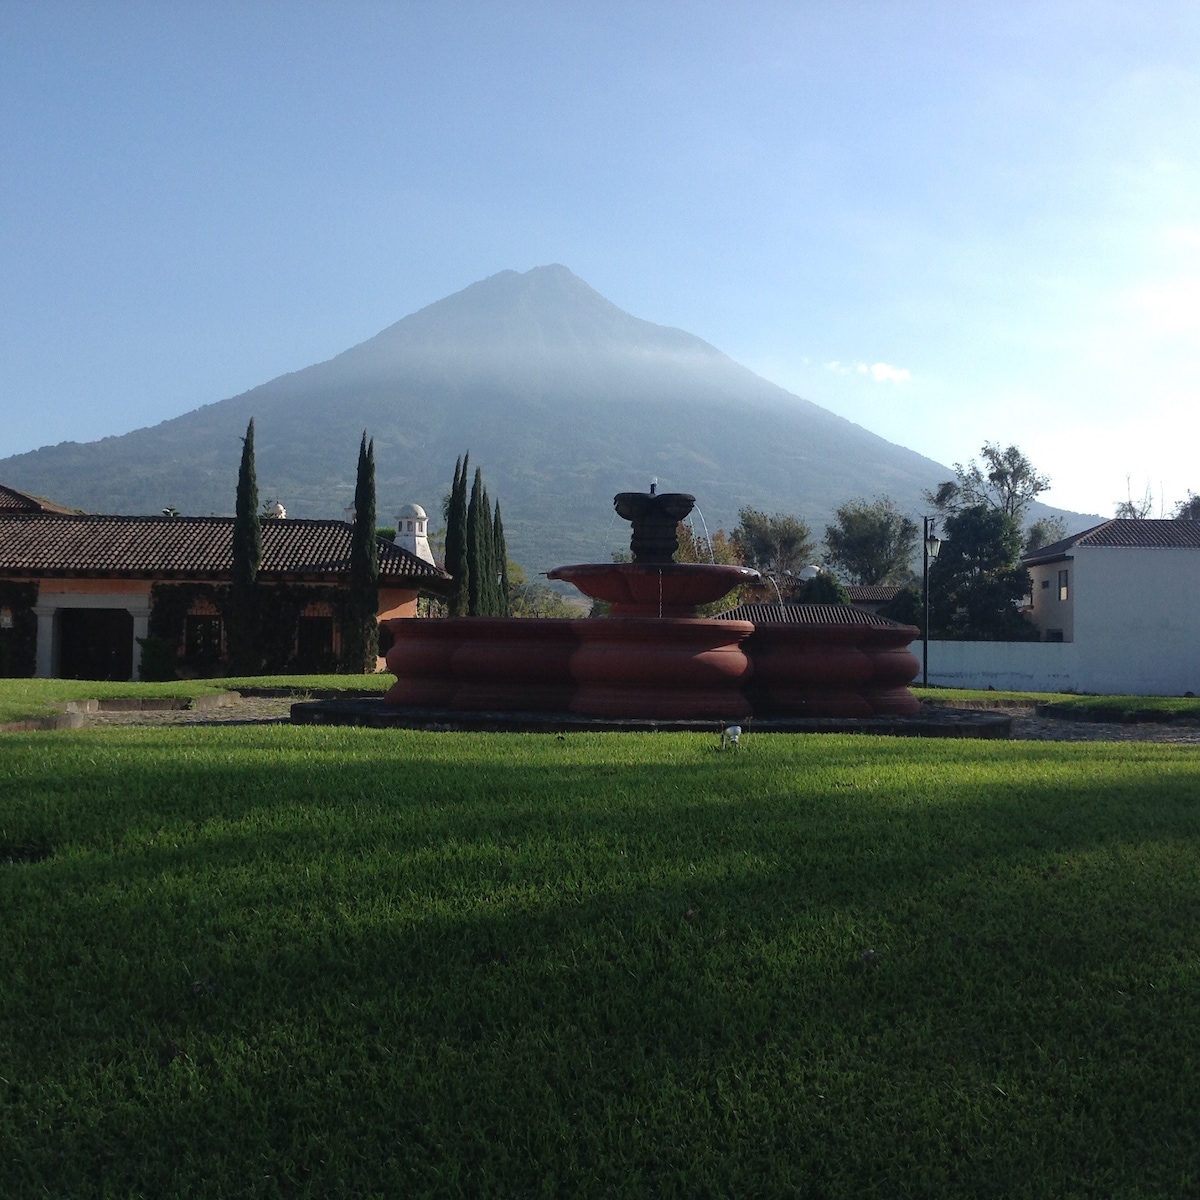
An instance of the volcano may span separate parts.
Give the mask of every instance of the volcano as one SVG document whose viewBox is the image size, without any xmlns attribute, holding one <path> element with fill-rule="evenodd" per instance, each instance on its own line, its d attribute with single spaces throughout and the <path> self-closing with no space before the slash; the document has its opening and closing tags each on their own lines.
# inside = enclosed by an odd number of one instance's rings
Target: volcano
<svg viewBox="0 0 1200 1200">
<path fill-rule="evenodd" d="M 258 478 L 263 500 L 280 500 L 294 517 L 338 517 L 352 501 L 358 441 L 364 428 L 375 438 L 380 522 L 411 500 L 425 505 L 436 527 L 457 456 L 468 449 L 503 511 L 510 554 L 532 574 L 566 562 L 605 560 L 621 539 L 608 523 L 614 493 L 642 489 L 656 476 L 663 491 L 687 488 L 709 529 L 734 526 L 741 506 L 803 515 L 818 537 L 837 506 L 850 498 L 887 495 L 908 512 L 920 511 L 920 493 L 953 475 L 948 469 L 768 382 L 696 336 L 625 313 L 560 264 L 502 272 L 422 309 L 340 355 L 156 425 L 91 443 L 68 442 L 0 460 L 0 481 L 91 512 L 156 513 L 170 505 L 184 514 L 232 513 L 242 434 L 255 417 Z"/>
</svg>

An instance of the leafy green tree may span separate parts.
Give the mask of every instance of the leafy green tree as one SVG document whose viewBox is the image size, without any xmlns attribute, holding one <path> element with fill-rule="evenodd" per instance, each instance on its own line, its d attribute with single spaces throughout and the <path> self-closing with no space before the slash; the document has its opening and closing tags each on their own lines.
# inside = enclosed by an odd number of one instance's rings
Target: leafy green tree
<svg viewBox="0 0 1200 1200">
<path fill-rule="evenodd" d="M 805 604 L 849 604 L 849 596 L 845 588 L 834 573 L 827 571 L 821 571 L 810 579 L 801 582 L 794 590 L 789 598 L 789 602 Z"/>
<path fill-rule="evenodd" d="M 453 577 L 453 586 L 447 601 L 450 616 L 465 616 L 469 609 L 469 570 L 467 532 L 467 492 L 466 483 L 469 466 L 469 452 L 456 462 L 454 480 L 445 508 L 446 531 L 445 546 L 445 568 Z"/>
<path fill-rule="evenodd" d="M 1050 478 L 1036 471 L 1029 459 L 1014 444 L 1002 450 L 998 444 L 986 442 L 980 452 L 982 464 L 973 460 L 966 466 L 954 464 L 957 480 L 942 483 L 936 491 L 925 493 L 926 500 L 943 514 L 955 513 L 963 509 L 979 506 L 997 509 L 1019 523 L 1030 503 L 1050 486 Z"/>
<path fill-rule="evenodd" d="M 727 536 L 723 529 L 719 529 L 710 536 L 698 534 L 692 524 L 680 521 L 676 531 L 678 549 L 674 557 L 676 562 L 727 565 L 743 565 L 739 548 Z M 710 617 L 733 608 L 744 601 L 749 593 L 748 585 L 739 585 L 721 599 L 710 604 L 700 606 L 696 612 L 702 617 Z"/>
<path fill-rule="evenodd" d="M 922 591 L 914 584 L 900 590 L 888 603 L 879 608 L 879 615 L 902 624 L 915 626 L 923 632 L 924 628 L 924 608 Z"/>
<path fill-rule="evenodd" d="M 732 534 L 732 540 L 744 563 L 765 573 L 777 575 L 796 573 L 804 567 L 813 554 L 815 547 L 809 526 L 798 516 L 779 514 L 769 515 L 748 506 L 739 510 L 739 524 Z"/>
<path fill-rule="evenodd" d="M 1192 520 L 1200 520 L 1200 496 L 1194 493 L 1189 489 L 1187 500 L 1178 502 L 1173 513 L 1173 519 Z"/>
<path fill-rule="evenodd" d="M 350 580 L 347 627 L 344 631 L 343 659 L 347 670 L 353 673 L 374 672 L 378 650 L 378 589 L 379 565 L 376 529 L 376 499 L 374 449 L 373 438 L 369 444 L 365 430 L 360 445 L 357 469 L 351 549 Z"/>
<path fill-rule="evenodd" d="M 1032 553 L 1067 537 L 1068 530 L 1064 519 L 1057 516 L 1049 516 L 1035 521 L 1026 532 L 1022 549 L 1024 554 Z"/>
<path fill-rule="evenodd" d="M 238 478 L 232 548 L 232 585 L 228 642 L 231 667 L 236 674 L 251 675 L 259 673 L 262 663 L 259 634 L 260 606 L 258 575 L 262 558 L 262 536 L 257 487 L 254 442 L 254 421 L 252 417 L 245 434 Z"/>
<path fill-rule="evenodd" d="M 831 563 L 846 573 L 851 582 L 863 585 L 898 584 L 905 582 L 911 575 L 911 560 L 916 546 L 919 529 L 915 521 L 900 512 L 889 499 L 883 498 L 870 503 L 860 499 L 847 502 L 836 510 L 834 523 L 826 527 L 825 540 Z"/>
<path fill-rule="evenodd" d="M 939 555 L 930 568 L 931 632 L 946 638 L 974 640 L 1036 640 L 1039 631 L 1018 612 L 1017 605 L 1030 591 L 1030 577 L 1018 561 L 1022 539 L 1018 521 L 1000 508 L 977 503 L 952 514 L 943 522 L 945 535 Z"/>
</svg>

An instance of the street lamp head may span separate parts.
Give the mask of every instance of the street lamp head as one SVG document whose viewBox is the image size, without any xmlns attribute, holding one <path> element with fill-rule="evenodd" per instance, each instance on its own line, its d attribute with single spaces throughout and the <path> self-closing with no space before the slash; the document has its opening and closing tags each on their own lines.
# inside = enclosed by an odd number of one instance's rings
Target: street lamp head
<svg viewBox="0 0 1200 1200">
<path fill-rule="evenodd" d="M 925 546 L 928 556 L 932 560 L 936 560 L 940 551 L 941 545 L 941 540 L 932 533 L 925 539 Z"/>
</svg>

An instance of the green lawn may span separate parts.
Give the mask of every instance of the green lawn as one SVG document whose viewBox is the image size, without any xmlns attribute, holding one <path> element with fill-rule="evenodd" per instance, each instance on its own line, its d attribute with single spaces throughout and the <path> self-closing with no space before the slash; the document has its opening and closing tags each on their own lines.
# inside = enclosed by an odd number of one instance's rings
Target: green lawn
<svg viewBox="0 0 1200 1200">
<path fill-rule="evenodd" d="M 1073 693 L 1050 693 L 921 687 L 914 686 L 911 690 L 921 701 L 939 705 L 986 702 L 1001 705 L 1008 703 L 1043 705 L 1062 715 L 1094 716 L 1119 721 L 1140 720 L 1159 720 L 1176 717 L 1200 719 L 1200 698 L 1171 696 L 1105 695 L 1081 695 Z"/>
<path fill-rule="evenodd" d="M 61 711 L 67 701 L 133 696 L 162 696 L 188 698 L 230 690 L 284 689 L 298 695 L 328 691 L 384 692 L 395 679 L 390 673 L 369 675 L 292 675 L 211 679 L 157 683 L 86 681 L 51 679 L 0 679 L 0 723 L 34 719 Z M 1004 703 L 1009 702 L 1046 704 L 1064 713 L 1094 714 L 1117 720 L 1186 717 L 1200 719 L 1200 698 L 1149 696 L 1083 696 L 1069 694 L 912 687 L 914 694 L 924 701 L 946 706 L 966 702 Z"/>
<path fill-rule="evenodd" d="M 472 735 L 284 727 L 113 729 L 0 737 L 0 1136 L 4 1197 L 177 1196 L 1182 1197 L 1200 1185 L 1200 751 L 1183 747 L 748 735 L 737 754 L 700 735 Z"/>
<path fill-rule="evenodd" d="M 0 723 L 34 719 L 62 711 L 67 701 L 124 697 L 165 697 L 188 698 L 232 690 L 282 688 L 299 694 L 321 690 L 385 691 L 395 679 L 393 675 L 381 673 L 361 676 L 335 675 L 293 675 L 245 677 L 164 682 L 160 683 L 91 681 L 56 679 L 0 679 Z"/>
</svg>

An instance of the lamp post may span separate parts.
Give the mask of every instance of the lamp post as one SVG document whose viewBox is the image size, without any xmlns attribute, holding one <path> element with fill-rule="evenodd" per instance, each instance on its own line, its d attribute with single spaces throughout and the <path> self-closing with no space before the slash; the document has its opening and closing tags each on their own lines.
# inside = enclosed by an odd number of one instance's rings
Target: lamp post
<svg viewBox="0 0 1200 1200">
<path fill-rule="evenodd" d="M 929 595 L 929 567 L 931 560 L 936 560 L 942 543 L 935 533 L 934 518 L 925 515 L 923 519 L 924 525 L 923 550 L 923 582 L 924 604 L 923 641 L 923 686 L 928 687 L 928 657 L 930 604 Z"/>
</svg>

